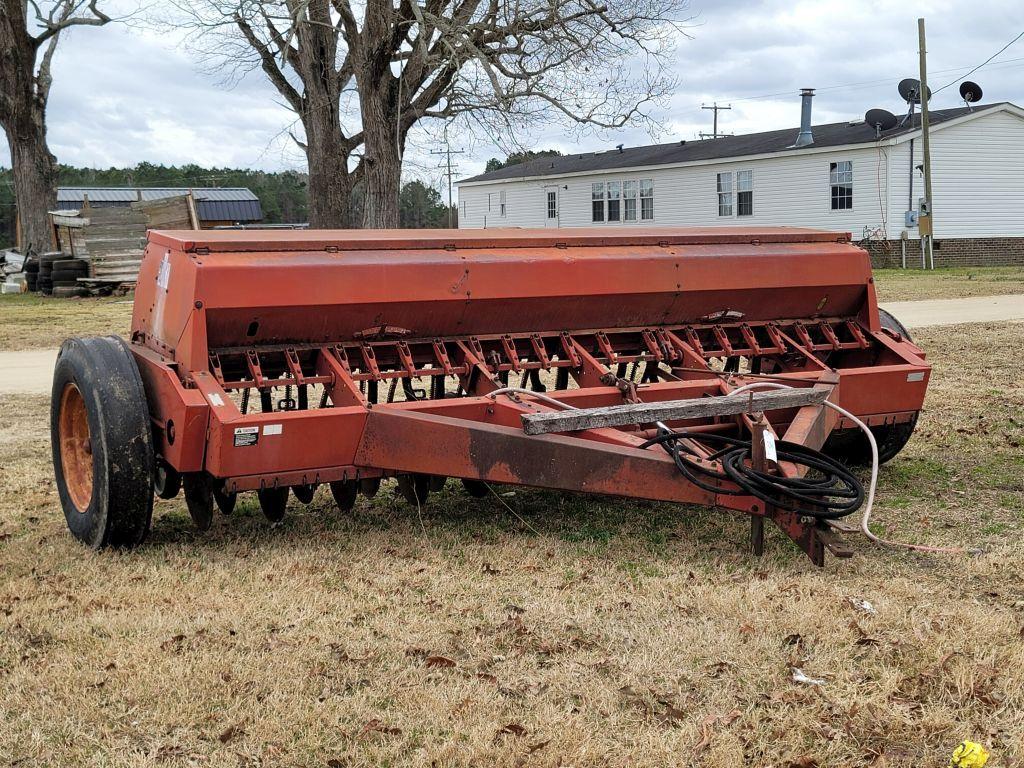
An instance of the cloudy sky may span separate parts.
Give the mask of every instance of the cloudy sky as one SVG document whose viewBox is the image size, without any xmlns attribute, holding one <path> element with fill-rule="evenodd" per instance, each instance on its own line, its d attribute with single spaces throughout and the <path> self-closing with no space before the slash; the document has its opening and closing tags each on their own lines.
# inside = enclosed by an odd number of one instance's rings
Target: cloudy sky
<svg viewBox="0 0 1024 768">
<path fill-rule="evenodd" d="M 930 80 L 933 90 L 962 76 L 1024 30 L 1024 4 L 1017 0 L 859 2 L 848 0 L 691 0 L 690 39 L 680 37 L 674 67 L 679 86 L 669 103 L 655 111 L 662 128 L 656 136 L 639 129 L 563 141 L 550 129 L 533 141 L 538 148 L 585 149 L 696 138 L 698 131 L 710 131 L 711 114 L 700 107 L 716 101 L 733 107 L 720 115 L 720 131 L 742 133 L 794 126 L 799 122 L 799 88 L 816 87 L 815 123 L 852 119 L 875 105 L 900 111 L 896 82 L 917 73 L 917 16 L 927 18 Z M 295 118 L 281 105 L 276 93 L 257 72 L 226 89 L 217 76 L 200 71 L 188 50 L 170 36 L 110 25 L 101 29 L 79 29 L 64 39 L 56 60 L 49 114 L 50 146 L 62 163 L 94 167 L 125 166 L 142 161 L 276 169 L 304 167 L 301 158 L 284 134 Z M 1024 38 L 972 77 L 984 87 L 986 102 L 1008 100 L 1024 105 Z M 488 157 L 503 153 L 480 137 L 458 136 L 452 143 L 469 151 L 459 158 L 459 176 L 479 172 Z M 428 151 L 439 148 L 434 137 L 420 135 L 410 149 L 409 173 L 439 183 L 442 177 Z M 958 105 L 956 86 L 935 95 L 934 108 Z M 0 136 L 0 163 L 10 163 Z"/>
</svg>

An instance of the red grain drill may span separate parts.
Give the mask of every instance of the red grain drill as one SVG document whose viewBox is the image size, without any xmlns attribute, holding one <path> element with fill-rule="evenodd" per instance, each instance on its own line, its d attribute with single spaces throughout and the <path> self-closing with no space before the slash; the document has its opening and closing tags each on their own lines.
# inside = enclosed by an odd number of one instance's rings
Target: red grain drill
<svg viewBox="0 0 1024 768">
<path fill-rule="evenodd" d="M 795 229 L 634 228 L 610 230 L 259 231 L 151 232 L 136 290 L 131 339 L 71 339 L 60 350 L 53 391 L 54 462 L 61 500 L 73 534 L 93 546 L 137 544 L 149 530 L 153 494 L 172 499 L 181 488 L 198 527 L 209 527 L 214 503 L 229 510 L 239 492 L 256 491 L 267 518 L 280 520 L 290 492 L 304 502 L 324 483 L 344 510 L 392 476 L 407 499 L 419 504 L 448 477 L 461 478 L 470 493 L 487 493 L 486 482 L 716 506 L 752 515 L 753 547 L 760 552 L 761 522 L 769 517 L 819 565 L 826 549 L 848 555 L 833 533 L 834 520 L 857 509 L 863 492 L 844 466 L 867 458 L 867 442 L 851 421 L 823 405 L 827 399 L 870 424 L 886 461 L 908 441 L 924 398 L 930 367 L 903 327 L 877 307 L 868 255 L 841 234 Z M 784 383 L 793 389 L 728 393 L 753 382 Z"/>
</svg>

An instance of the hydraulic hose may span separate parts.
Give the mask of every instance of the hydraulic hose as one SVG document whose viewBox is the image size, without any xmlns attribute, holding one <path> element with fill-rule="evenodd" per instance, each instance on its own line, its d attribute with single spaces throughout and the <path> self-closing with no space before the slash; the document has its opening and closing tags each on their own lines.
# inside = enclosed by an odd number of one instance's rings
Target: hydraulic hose
<svg viewBox="0 0 1024 768">
<path fill-rule="evenodd" d="M 707 491 L 727 495 L 751 495 L 772 506 L 819 519 L 837 519 L 855 512 L 864 501 L 864 490 L 858 479 L 839 462 L 813 449 L 783 441 L 777 443 L 777 461 L 796 464 L 816 472 L 816 477 L 786 477 L 759 471 L 750 465 L 752 441 L 721 435 L 680 431 L 666 431 L 642 444 L 641 449 L 659 443 L 672 457 L 681 473 L 692 483 Z M 721 448 L 704 460 L 691 451 L 684 442 L 691 439 Z M 721 462 L 722 471 L 707 467 L 705 461 Z M 730 483 L 737 488 L 723 487 L 718 483 Z M 700 476 L 709 478 L 717 483 L 704 482 Z"/>
</svg>

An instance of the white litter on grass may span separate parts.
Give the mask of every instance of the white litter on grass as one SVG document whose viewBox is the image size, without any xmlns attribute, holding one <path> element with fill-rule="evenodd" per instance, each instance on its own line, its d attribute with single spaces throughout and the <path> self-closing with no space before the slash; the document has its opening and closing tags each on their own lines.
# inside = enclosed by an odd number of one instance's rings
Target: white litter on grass
<svg viewBox="0 0 1024 768">
<path fill-rule="evenodd" d="M 792 669 L 792 680 L 795 682 L 810 685 L 820 686 L 825 684 L 825 680 L 812 678 L 805 674 L 802 669 L 794 667 Z"/>
<path fill-rule="evenodd" d="M 872 615 L 876 615 L 877 611 L 869 601 L 854 597 L 848 597 L 847 600 L 854 608 L 862 612 Z"/>
</svg>

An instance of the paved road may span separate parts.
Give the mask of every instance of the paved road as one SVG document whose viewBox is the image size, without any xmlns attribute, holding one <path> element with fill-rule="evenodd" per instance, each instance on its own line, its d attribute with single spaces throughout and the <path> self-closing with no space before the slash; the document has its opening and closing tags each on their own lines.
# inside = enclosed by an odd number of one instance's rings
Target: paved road
<svg viewBox="0 0 1024 768">
<path fill-rule="evenodd" d="M 880 305 L 889 311 L 909 328 L 966 323 L 1024 321 L 1024 294 L 1012 295 L 941 300 L 928 300 L 884 303 Z M 52 372 L 57 349 L 14 352 L 0 352 L 0 394 L 22 393 L 35 394 L 50 394 Z"/>
<path fill-rule="evenodd" d="M 908 328 L 974 323 L 1024 320 L 1024 294 L 950 299 L 924 300 L 884 303 L 880 305 L 895 316 Z"/>
<path fill-rule="evenodd" d="M 0 395 L 16 393 L 39 394 L 50 394 L 53 371 L 58 349 L 11 352 L 0 352 Z"/>
</svg>

